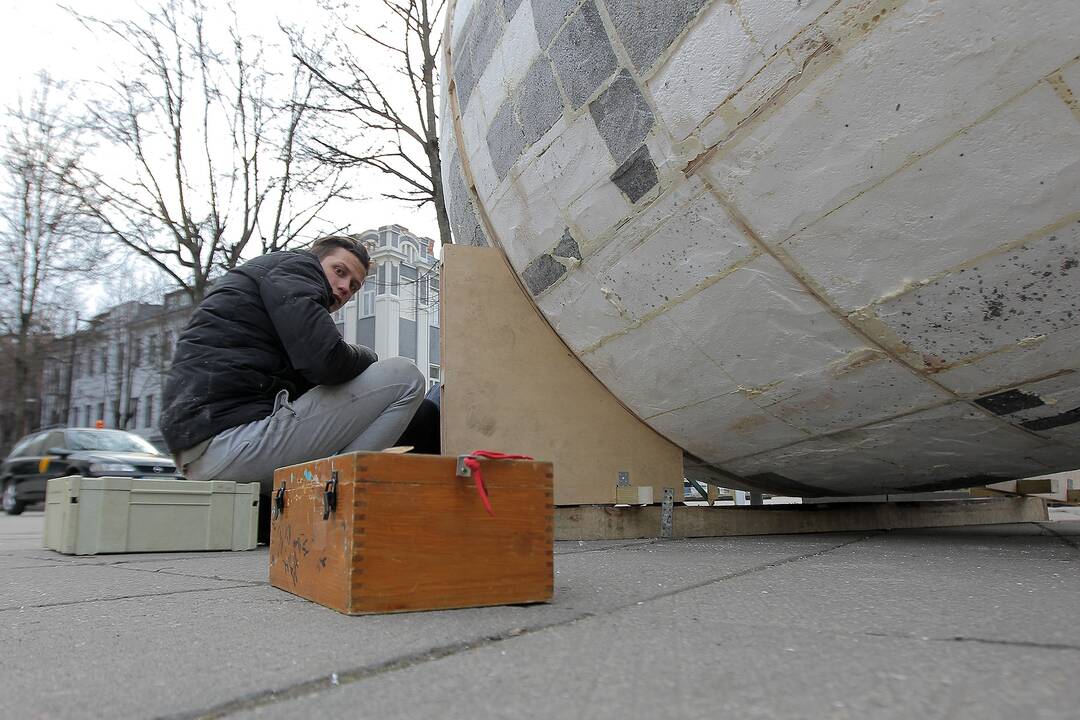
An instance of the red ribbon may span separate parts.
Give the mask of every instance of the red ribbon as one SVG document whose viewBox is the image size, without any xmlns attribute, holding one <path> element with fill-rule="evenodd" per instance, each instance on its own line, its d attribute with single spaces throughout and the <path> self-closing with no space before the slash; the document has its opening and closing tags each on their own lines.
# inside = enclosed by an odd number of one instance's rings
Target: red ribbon
<svg viewBox="0 0 1080 720">
<path fill-rule="evenodd" d="M 477 491 L 488 514 L 494 516 L 493 509 L 482 478 L 480 458 L 505 460 L 509 459 L 534 460 L 529 455 L 507 454 L 491 451 L 477 450 L 462 459 L 465 466 L 469 468 L 474 478 Z"/>
</svg>

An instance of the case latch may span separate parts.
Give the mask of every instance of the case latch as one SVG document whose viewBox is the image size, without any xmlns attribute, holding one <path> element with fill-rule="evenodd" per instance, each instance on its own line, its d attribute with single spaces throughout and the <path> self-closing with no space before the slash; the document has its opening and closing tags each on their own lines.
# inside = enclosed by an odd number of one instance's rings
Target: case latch
<svg viewBox="0 0 1080 720">
<path fill-rule="evenodd" d="M 336 470 L 331 472 L 331 478 L 326 484 L 324 490 L 324 507 L 322 519 L 327 520 L 332 512 L 336 512 L 337 499 L 338 473 Z"/>
<path fill-rule="evenodd" d="M 285 481 L 283 481 L 274 495 L 272 513 L 274 519 L 278 519 L 283 512 L 285 505 Z"/>
</svg>

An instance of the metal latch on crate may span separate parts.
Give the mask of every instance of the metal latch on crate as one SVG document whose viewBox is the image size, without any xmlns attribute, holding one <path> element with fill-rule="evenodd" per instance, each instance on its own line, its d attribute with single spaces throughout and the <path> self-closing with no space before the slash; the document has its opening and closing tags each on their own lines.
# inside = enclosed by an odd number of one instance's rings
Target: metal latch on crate
<svg viewBox="0 0 1080 720">
<path fill-rule="evenodd" d="M 456 472 L 456 476 L 467 478 L 472 477 L 472 471 L 466 463 L 466 459 L 470 458 L 470 455 L 462 455 L 457 457 Z"/>
<path fill-rule="evenodd" d="M 324 506 L 322 519 L 327 520 L 331 512 L 335 512 L 337 503 L 338 472 L 336 470 L 331 472 L 331 479 L 325 484 L 324 493 Z"/>
<path fill-rule="evenodd" d="M 283 481 L 274 495 L 272 514 L 274 519 L 279 518 L 283 512 L 285 505 L 285 481 Z"/>
</svg>

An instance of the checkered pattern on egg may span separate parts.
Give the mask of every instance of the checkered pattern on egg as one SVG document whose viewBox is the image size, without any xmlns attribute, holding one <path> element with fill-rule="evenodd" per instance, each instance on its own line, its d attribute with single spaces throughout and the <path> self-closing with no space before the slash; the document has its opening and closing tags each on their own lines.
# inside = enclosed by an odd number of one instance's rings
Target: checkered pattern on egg
<svg viewBox="0 0 1080 720">
<path fill-rule="evenodd" d="M 953 487 L 1080 466 L 1080 194 L 1080 49 L 1075 38 L 1080 6 L 1071 0 L 1050 0 L 1021 7 L 1003 0 L 535 0 L 458 0 L 450 6 L 443 103 L 443 168 L 455 241 L 502 248 L 556 331 L 601 381 L 641 418 L 689 452 L 775 490 L 804 494 L 861 493 Z"/>
</svg>

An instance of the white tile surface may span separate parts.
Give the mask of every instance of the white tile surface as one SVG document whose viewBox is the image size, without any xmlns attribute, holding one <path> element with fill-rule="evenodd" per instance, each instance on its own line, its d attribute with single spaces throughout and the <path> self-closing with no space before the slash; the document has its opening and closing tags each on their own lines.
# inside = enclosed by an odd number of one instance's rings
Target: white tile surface
<svg viewBox="0 0 1080 720">
<path fill-rule="evenodd" d="M 631 207 L 624 194 L 606 176 L 598 181 L 569 205 L 566 210 L 571 223 L 581 232 L 583 243 L 597 240 L 629 215 Z"/>
<path fill-rule="evenodd" d="M 786 424 L 758 408 L 744 393 L 736 392 L 704 401 L 696 405 L 648 418 L 647 423 L 666 437 L 679 437 L 680 444 L 694 454 L 715 463 L 808 439 L 809 435 Z"/>
<path fill-rule="evenodd" d="M 880 355 L 876 360 L 865 364 L 856 363 L 854 367 L 837 362 L 831 367 L 791 378 L 757 398 L 758 404 L 790 423 L 813 434 L 821 434 L 864 425 L 950 400 L 952 396 L 932 385 L 892 360 Z M 866 358 L 869 354 L 865 350 L 856 352 L 855 358 Z"/>
<path fill-rule="evenodd" d="M 1080 209 L 1080 123 L 1046 84 L 1041 84 L 969 131 L 784 243 L 784 248 L 847 311 L 855 310 L 1006 243 L 1015 241 Z"/>
<path fill-rule="evenodd" d="M 622 390 L 620 397 L 638 416 L 646 418 L 664 412 L 696 403 L 704 399 L 735 391 L 737 386 L 719 367 L 693 346 L 692 339 L 662 317 L 635 328 L 633 332 L 616 338 L 592 352 L 582 355 L 582 359 L 604 385 Z"/>
<path fill-rule="evenodd" d="M 760 387 L 824 368 L 863 347 L 864 343 L 832 315 L 771 257 L 761 256 L 714 285 L 668 311 L 667 316 L 687 333 L 692 334 L 701 349 L 724 368 L 738 382 L 747 387 Z"/>
<path fill-rule="evenodd" d="M 620 310 L 619 298 L 610 291 L 602 287 L 582 266 L 567 271 L 566 277 L 538 299 L 537 304 L 552 323 L 558 333 L 572 350 L 579 353 L 603 338 L 626 329 L 632 323 L 632 319 Z M 617 396 L 622 390 L 612 385 L 612 389 Z"/>
<path fill-rule="evenodd" d="M 978 395 L 1000 388 L 1021 384 L 1026 380 L 1050 374 L 1066 368 L 1080 368 L 1080 326 L 1045 336 L 1034 337 L 1030 342 L 1008 348 L 970 364 L 955 367 L 934 375 L 935 379 L 943 385 L 961 394 Z"/>
<path fill-rule="evenodd" d="M 727 212 L 708 190 L 702 189 L 699 194 L 658 225 L 653 232 L 601 275 L 602 281 L 614 288 L 623 299 L 626 307 L 635 317 L 642 318 L 748 257 L 754 250 L 752 243 L 732 221 Z"/>
<path fill-rule="evenodd" d="M 551 209 L 552 200 L 546 186 L 538 186 L 527 192 L 514 182 L 493 204 L 489 204 L 489 217 L 500 244 L 505 249 L 513 267 L 520 273 L 536 257 L 554 246 L 565 230 L 566 220 Z"/>
<path fill-rule="evenodd" d="M 767 57 L 775 53 L 827 9 L 835 4 L 835 0 L 749 0 L 738 0 L 738 6 L 758 45 L 759 50 Z"/>
<path fill-rule="evenodd" d="M 495 52 L 499 55 L 504 74 L 503 78 L 507 92 L 513 92 L 524 78 L 533 62 L 541 52 L 535 29 L 531 2 L 522 2 L 507 26 Z"/>
<path fill-rule="evenodd" d="M 566 208 L 598 182 L 607 177 L 616 167 L 590 115 L 582 115 L 569 124 L 544 152 L 530 162 L 520 172 L 521 189 L 526 193 L 531 193 L 536 188 L 542 188 L 550 197 L 549 209 Z"/>
<path fill-rule="evenodd" d="M 996 0 L 954 0 L 944 3 L 931 0 L 911 0 L 892 13 L 816 79 L 716 161 L 710 171 L 766 241 L 779 242 L 897 170 L 914 155 L 925 152 L 1034 83 L 1076 55 L 1075 28 L 1079 13 L 1074 0 L 1056 0 L 1024 5 Z"/>
<path fill-rule="evenodd" d="M 648 83 L 648 87 L 672 136 L 679 140 L 686 137 L 698 124 L 762 66 L 765 60 L 746 33 L 732 5 L 721 2 L 712 5 L 686 36 L 676 51 Z"/>
</svg>

